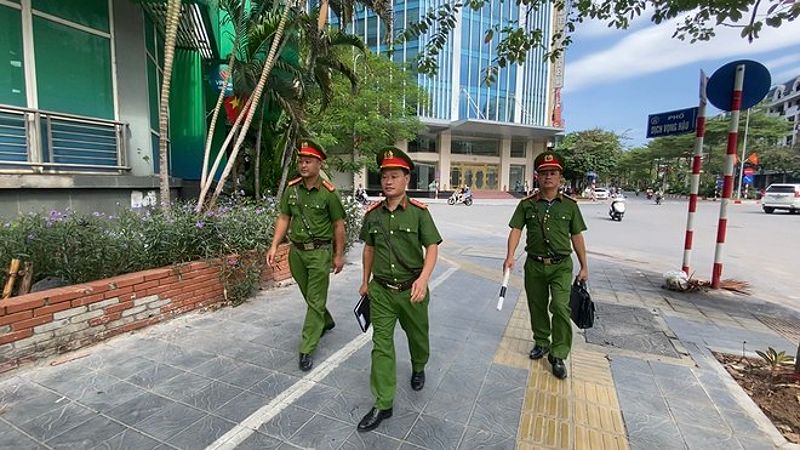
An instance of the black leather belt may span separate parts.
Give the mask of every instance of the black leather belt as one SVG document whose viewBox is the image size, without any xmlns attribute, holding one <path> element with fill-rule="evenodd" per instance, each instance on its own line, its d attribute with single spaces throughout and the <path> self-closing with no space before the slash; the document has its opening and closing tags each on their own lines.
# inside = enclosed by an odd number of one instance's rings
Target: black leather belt
<svg viewBox="0 0 800 450">
<path fill-rule="evenodd" d="M 378 284 L 387 289 L 393 290 L 398 292 L 402 292 L 407 290 L 411 288 L 416 279 L 413 279 L 402 282 L 389 282 L 389 281 L 377 278 L 373 278 Z"/>
<path fill-rule="evenodd" d="M 554 265 L 559 263 L 568 257 L 562 256 L 554 256 L 546 257 L 534 255 L 529 255 L 529 258 L 535 261 L 543 263 L 545 265 Z"/>
<path fill-rule="evenodd" d="M 323 248 L 331 244 L 331 240 L 315 239 L 310 241 L 304 242 L 298 242 L 292 241 L 292 244 L 299 250 L 305 251 L 318 249 Z"/>
</svg>

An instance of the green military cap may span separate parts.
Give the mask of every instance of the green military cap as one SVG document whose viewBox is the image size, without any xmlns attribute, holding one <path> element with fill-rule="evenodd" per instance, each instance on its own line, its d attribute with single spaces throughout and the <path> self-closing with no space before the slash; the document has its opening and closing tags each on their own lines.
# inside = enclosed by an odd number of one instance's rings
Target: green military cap
<svg viewBox="0 0 800 450">
<path fill-rule="evenodd" d="M 378 152 L 376 156 L 376 162 L 380 170 L 381 169 L 398 168 L 407 170 L 410 172 L 415 167 L 410 157 L 403 151 L 395 147 L 386 147 Z"/>
<path fill-rule="evenodd" d="M 298 149 L 298 156 L 308 156 L 317 158 L 323 161 L 325 160 L 327 156 L 325 151 L 323 147 L 317 143 L 312 140 L 308 139 L 302 140 Z"/>
<path fill-rule="evenodd" d="M 561 158 L 551 151 L 547 151 L 539 155 L 538 155 L 534 161 L 534 170 L 537 171 L 551 169 L 556 169 L 563 172 L 564 168 Z"/>
</svg>

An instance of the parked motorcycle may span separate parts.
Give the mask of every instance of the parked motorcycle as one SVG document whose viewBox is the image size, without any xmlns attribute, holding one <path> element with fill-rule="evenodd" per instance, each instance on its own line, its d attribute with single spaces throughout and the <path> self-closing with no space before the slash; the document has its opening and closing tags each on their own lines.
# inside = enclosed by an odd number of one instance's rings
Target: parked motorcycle
<svg viewBox="0 0 800 450">
<path fill-rule="evenodd" d="M 623 197 L 619 197 L 613 199 L 610 205 L 609 215 L 612 220 L 621 221 L 625 213 L 626 205 Z"/>
<path fill-rule="evenodd" d="M 456 190 L 450 197 L 447 201 L 448 205 L 454 205 L 463 203 L 467 206 L 471 206 L 473 202 L 472 192 L 464 194 Z"/>
<path fill-rule="evenodd" d="M 367 205 L 369 203 L 369 199 L 365 190 L 361 189 L 363 190 L 357 190 L 355 194 L 355 198 L 359 203 L 363 205 Z"/>
</svg>

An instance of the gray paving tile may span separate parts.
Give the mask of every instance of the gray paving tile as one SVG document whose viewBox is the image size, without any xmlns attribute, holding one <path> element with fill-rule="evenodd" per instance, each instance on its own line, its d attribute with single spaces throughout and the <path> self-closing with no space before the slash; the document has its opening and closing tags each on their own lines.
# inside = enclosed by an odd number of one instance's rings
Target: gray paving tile
<svg viewBox="0 0 800 450">
<path fill-rule="evenodd" d="M 660 397 L 662 393 L 653 376 L 635 372 L 613 371 L 612 373 L 617 391 L 626 391 L 652 397 Z"/>
<path fill-rule="evenodd" d="M 521 410 L 525 394 L 525 389 L 526 385 L 523 383 L 513 385 L 499 382 L 491 383 L 487 381 L 482 387 L 477 399 L 478 403 L 490 404 L 493 403 L 501 405 L 508 409 Z"/>
<path fill-rule="evenodd" d="M 370 432 L 353 432 L 340 449 L 345 450 L 360 450 L 389 449 L 398 449 L 402 443 L 402 441 L 394 439 L 374 431 Z"/>
<path fill-rule="evenodd" d="M 332 418 L 334 418 L 352 424 L 357 424 L 368 411 L 372 408 L 374 401 L 370 393 L 355 394 L 350 392 L 339 392 L 328 402 L 319 409 L 320 413 Z"/>
<path fill-rule="evenodd" d="M 339 366 L 321 381 L 324 384 L 341 390 L 347 392 L 358 392 L 364 390 L 369 393 L 369 374 L 362 371 L 358 371 Z"/>
<path fill-rule="evenodd" d="M 181 432 L 202 418 L 205 414 L 204 412 L 181 404 L 173 404 L 165 408 L 163 408 L 136 424 L 136 428 L 151 436 L 164 441 Z"/>
<path fill-rule="evenodd" d="M 471 398 L 448 393 L 443 391 L 437 391 L 434 395 L 423 411 L 423 414 L 446 420 L 452 422 L 463 424 L 467 424 L 476 398 Z"/>
<path fill-rule="evenodd" d="M 253 392 L 245 391 L 214 411 L 214 414 L 237 423 L 240 422 L 262 407 L 270 402 L 270 400 Z"/>
<path fill-rule="evenodd" d="M 674 422 L 670 421 L 663 422 L 657 421 L 633 428 L 629 426 L 629 420 L 626 415 L 625 420 L 628 429 L 629 443 L 632 450 L 651 450 L 655 449 L 664 450 L 686 450 L 686 446 L 678 429 Z"/>
<path fill-rule="evenodd" d="M 128 354 L 121 353 L 113 356 L 104 361 L 104 365 L 99 371 L 112 375 L 121 379 L 126 379 L 144 370 L 153 366 L 153 362 L 145 358 Z"/>
<path fill-rule="evenodd" d="M 260 381 L 250 388 L 250 390 L 270 399 L 274 398 L 293 385 L 299 380 L 299 378 L 289 375 L 277 372 L 272 372 L 268 377 Z"/>
<path fill-rule="evenodd" d="M 470 427 L 488 430 L 493 430 L 495 433 L 510 436 L 516 436 L 520 415 L 520 409 L 510 409 L 497 403 L 482 402 L 478 402 L 468 423 Z"/>
<path fill-rule="evenodd" d="M 643 395 L 639 392 L 622 389 L 618 389 L 618 397 L 621 409 L 626 416 L 645 415 L 650 415 L 669 418 L 670 414 L 668 406 L 665 399 L 659 395 L 647 396 Z"/>
<path fill-rule="evenodd" d="M 28 380 L 58 392 L 65 392 L 74 385 L 75 382 L 91 374 L 86 368 L 72 362 L 56 367 L 46 367 L 41 370 L 31 372 L 28 377 Z"/>
<path fill-rule="evenodd" d="M 703 388 L 698 381 L 694 377 L 690 378 L 677 378 L 655 377 L 655 380 L 664 396 L 668 398 L 688 398 L 705 401 L 708 400 L 708 396 Z"/>
<path fill-rule="evenodd" d="M 728 424 L 733 431 L 734 434 L 741 437 L 750 438 L 763 435 L 763 432 L 754 419 L 740 409 L 731 410 L 729 409 L 720 409 L 720 412 L 723 418 Z"/>
<path fill-rule="evenodd" d="M 184 402 L 199 409 L 209 412 L 214 411 L 227 403 L 237 396 L 244 392 L 243 390 L 234 386 L 216 381 L 195 392 L 186 398 Z"/>
<path fill-rule="evenodd" d="M 439 390 L 454 394 L 466 396 L 476 396 L 480 390 L 484 380 L 486 371 L 482 373 L 479 371 L 471 372 L 470 369 L 456 368 L 451 367 L 445 375 L 438 387 Z"/>
<path fill-rule="evenodd" d="M 375 431 L 388 436 L 398 439 L 404 439 L 421 414 L 417 411 L 395 405 L 392 417 L 383 421 Z M 368 407 L 364 413 L 370 411 Z M 361 417 L 357 418 L 360 422 Z"/>
<path fill-rule="evenodd" d="M 774 450 L 774 447 L 770 441 L 766 436 L 763 436 L 759 438 L 748 437 L 750 438 L 745 438 L 739 437 L 738 440 L 739 443 L 744 450 Z"/>
<path fill-rule="evenodd" d="M 229 358 L 221 356 L 217 356 L 204 362 L 201 364 L 190 369 L 191 372 L 209 378 L 222 380 L 225 375 L 244 365 L 245 363 Z"/>
<path fill-rule="evenodd" d="M 111 438 L 122 432 L 126 427 L 106 417 L 99 415 L 95 415 L 87 421 L 80 425 L 47 441 L 47 445 L 56 450 L 90 449 Z"/>
<path fill-rule="evenodd" d="M 465 425 L 457 423 L 422 414 L 410 431 L 407 440 L 412 443 L 421 446 L 434 450 L 439 450 L 452 449 L 457 447 L 465 430 Z"/>
<path fill-rule="evenodd" d="M 46 448 L 28 436 L 13 427 L 0 419 L 0 449 L 19 450 L 38 450 Z"/>
<path fill-rule="evenodd" d="M 152 450 L 161 445 L 160 442 L 144 435 L 132 429 L 128 428 L 115 436 L 101 443 L 92 450 Z"/>
<path fill-rule="evenodd" d="M 176 376 L 187 372 L 164 364 L 151 362 L 149 367 L 132 375 L 124 380 L 146 389 L 152 389 L 156 386 Z"/>
<path fill-rule="evenodd" d="M 157 412 L 176 403 L 163 397 L 147 392 L 138 396 L 107 411 L 105 414 L 127 425 L 134 425 L 149 417 Z"/>
<path fill-rule="evenodd" d="M 118 378 L 102 372 L 92 371 L 71 379 L 69 383 L 64 383 L 58 387 L 52 386 L 47 386 L 70 399 L 76 400 L 85 396 L 90 393 L 97 392 L 102 392 L 107 390 L 113 385 L 120 381 Z"/>
<path fill-rule="evenodd" d="M 203 449 L 215 441 L 234 427 L 234 423 L 211 415 L 207 415 L 183 431 L 169 439 L 168 443 L 180 449 L 187 450 Z"/>
<path fill-rule="evenodd" d="M 117 381 L 116 383 L 105 388 L 86 389 L 74 399 L 84 405 L 92 409 L 102 412 L 112 409 L 136 397 L 145 393 L 145 391 L 135 385 L 122 381 Z"/>
<path fill-rule="evenodd" d="M 684 437 L 689 450 L 743 450 L 738 440 L 729 433 L 719 430 L 681 424 L 679 427 Z"/>
<path fill-rule="evenodd" d="M 292 405 L 312 411 L 319 411 L 324 405 L 333 400 L 336 395 L 342 391 L 322 384 L 316 384 L 316 385 L 294 402 Z"/>
<path fill-rule="evenodd" d="M 273 374 L 273 371 L 248 363 L 239 363 L 241 365 L 223 376 L 219 380 L 236 386 L 244 389 L 248 389 Z"/>
<path fill-rule="evenodd" d="M 272 450 L 277 449 L 283 445 L 283 442 L 272 437 L 257 432 L 254 433 L 244 441 L 236 447 L 236 450 Z"/>
<path fill-rule="evenodd" d="M 496 364 L 492 364 L 489 369 L 486 378 L 486 383 L 494 383 L 498 382 L 513 385 L 526 385 L 528 378 L 528 370 L 505 366 Z"/>
<path fill-rule="evenodd" d="M 615 355 L 610 360 L 611 362 L 610 367 L 615 376 L 618 371 L 625 373 L 635 373 L 653 376 L 652 371 L 648 361 L 642 359 Z"/>
<path fill-rule="evenodd" d="M 19 425 L 22 430 L 41 441 L 46 441 L 63 433 L 85 422 L 97 414 L 93 411 L 73 402 L 70 402 L 39 416 Z"/>
<path fill-rule="evenodd" d="M 722 433 L 730 433 L 730 429 L 711 402 L 706 399 L 699 400 L 686 398 L 681 399 L 675 398 L 667 398 L 667 402 L 674 417 L 679 426 L 689 425 L 718 430 Z"/>
<path fill-rule="evenodd" d="M 351 434 L 355 432 L 355 428 L 351 424 L 332 419 L 321 415 L 316 415 L 301 428 L 289 441 L 293 444 L 303 448 L 326 449 L 336 449 L 343 445 Z"/>
<path fill-rule="evenodd" d="M 315 415 L 313 412 L 297 407 L 293 405 L 289 405 L 268 422 L 261 425 L 257 431 L 277 438 L 286 441 L 288 440 Z"/>
<path fill-rule="evenodd" d="M 59 402 L 62 397 L 42 387 L 20 380 L 15 379 L 11 382 L 3 385 L 0 394 L 0 402 L 4 407 L 4 411 L 2 417 L 6 420 L 16 425 L 26 422 L 31 419 L 46 413 L 60 406 Z"/>
<path fill-rule="evenodd" d="M 177 351 L 173 353 L 168 353 L 154 359 L 157 361 L 163 362 L 186 370 L 189 370 L 215 358 L 216 355 L 212 353 L 196 350 L 189 350 L 183 349 L 183 351 Z"/>
<path fill-rule="evenodd" d="M 195 393 L 203 390 L 211 384 L 212 380 L 189 372 L 185 372 L 160 383 L 159 383 L 152 388 L 152 391 L 160 395 L 179 401 L 183 401 L 190 397 Z"/>
<path fill-rule="evenodd" d="M 460 445 L 458 450 L 475 450 L 479 449 L 483 450 L 487 449 L 498 450 L 514 450 L 516 446 L 515 438 L 513 437 L 468 427 Z"/>
</svg>

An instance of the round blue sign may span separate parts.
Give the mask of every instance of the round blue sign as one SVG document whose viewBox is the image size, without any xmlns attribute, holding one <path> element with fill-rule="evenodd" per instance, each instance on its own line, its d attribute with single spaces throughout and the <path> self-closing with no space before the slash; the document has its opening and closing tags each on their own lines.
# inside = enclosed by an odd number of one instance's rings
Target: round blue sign
<svg viewBox="0 0 800 450">
<path fill-rule="evenodd" d="M 731 111 L 736 70 L 739 65 L 745 65 L 741 110 L 745 110 L 754 106 L 764 99 L 768 92 L 771 85 L 771 76 L 768 69 L 763 65 L 753 60 L 739 60 L 727 64 L 716 70 L 709 80 L 706 89 L 707 97 L 711 104 L 724 111 Z"/>
</svg>

